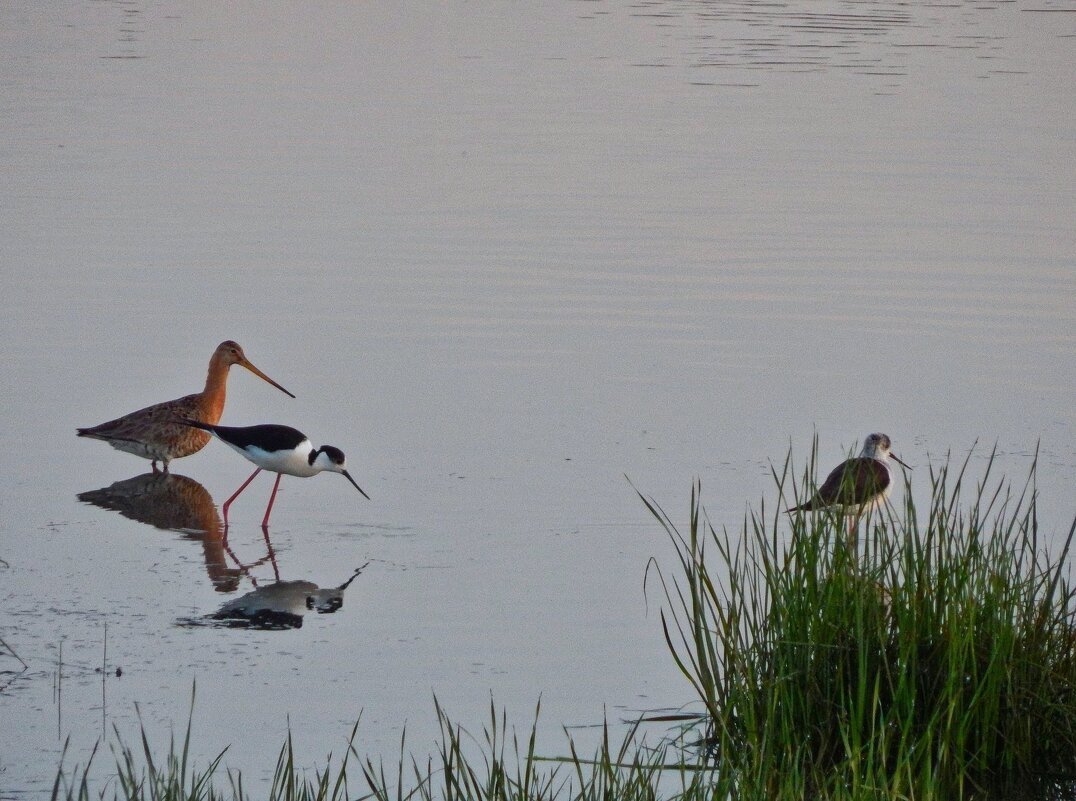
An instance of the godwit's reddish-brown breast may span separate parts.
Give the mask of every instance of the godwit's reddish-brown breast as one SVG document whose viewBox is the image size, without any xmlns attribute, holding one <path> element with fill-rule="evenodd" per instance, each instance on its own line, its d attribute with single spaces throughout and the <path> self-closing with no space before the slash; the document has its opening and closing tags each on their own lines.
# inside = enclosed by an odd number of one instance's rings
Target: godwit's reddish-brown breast
<svg viewBox="0 0 1076 801">
<path fill-rule="evenodd" d="M 211 437 L 208 433 L 176 422 L 177 419 L 189 419 L 215 425 L 220 419 L 225 405 L 227 379 L 231 365 L 240 365 L 291 397 L 295 396 L 252 364 L 237 343 L 231 340 L 220 343 L 211 357 L 204 391 L 166 402 L 155 404 L 93 427 L 77 429 L 78 435 L 105 441 L 118 450 L 151 460 L 153 471 L 157 472 L 157 461 L 162 461 L 165 473 L 171 460 L 193 454 L 205 446 Z"/>
</svg>

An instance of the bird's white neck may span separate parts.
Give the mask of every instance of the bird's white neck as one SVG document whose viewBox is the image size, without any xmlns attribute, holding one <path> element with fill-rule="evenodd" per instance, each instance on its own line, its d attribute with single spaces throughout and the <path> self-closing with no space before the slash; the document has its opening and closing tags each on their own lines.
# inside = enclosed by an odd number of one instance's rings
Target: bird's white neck
<svg viewBox="0 0 1076 801">
<path fill-rule="evenodd" d="M 864 444 L 863 448 L 860 454 L 861 458 L 870 458 L 885 463 L 889 456 L 889 450 L 883 446 L 877 443 L 868 442 Z"/>
<path fill-rule="evenodd" d="M 310 453 L 308 457 L 312 456 L 313 458 L 310 462 L 311 475 L 328 470 L 335 472 L 339 470 L 326 453 L 319 449 Z"/>
</svg>

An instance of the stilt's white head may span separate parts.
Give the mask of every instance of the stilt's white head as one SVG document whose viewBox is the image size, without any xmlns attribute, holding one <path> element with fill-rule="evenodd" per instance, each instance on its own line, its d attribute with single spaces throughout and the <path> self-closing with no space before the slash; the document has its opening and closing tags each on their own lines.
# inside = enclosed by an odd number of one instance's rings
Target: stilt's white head
<svg viewBox="0 0 1076 801">
<path fill-rule="evenodd" d="M 892 443 L 888 435 L 881 433 L 873 433 L 868 435 L 864 443 L 861 453 L 861 457 L 870 458 L 883 462 L 890 458 L 909 469 L 908 465 L 891 452 Z"/>
<path fill-rule="evenodd" d="M 369 497 L 354 480 L 346 469 L 346 460 L 343 452 L 333 446 L 325 445 L 318 449 L 311 464 L 314 468 L 322 471 L 335 472 L 344 475 L 361 494 L 369 500 Z"/>
<path fill-rule="evenodd" d="M 871 458 L 882 461 L 885 461 L 889 454 L 891 446 L 891 440 L 886 434 L 880 433 L 871 433 L 866 438 L 861 453 L 861 457 Z"/>
</svg>

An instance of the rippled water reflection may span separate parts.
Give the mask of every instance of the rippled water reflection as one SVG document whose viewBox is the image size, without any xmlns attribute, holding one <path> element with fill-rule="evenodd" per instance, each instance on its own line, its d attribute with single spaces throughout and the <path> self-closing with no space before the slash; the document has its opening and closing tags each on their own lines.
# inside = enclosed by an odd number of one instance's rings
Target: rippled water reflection
<svg viewBox="0 0 1076 801">
<path fill-rule="evenodd" d="M 988 1 L 971 5 L 956 3 L 817 2 L 810 0 L 795 2 L 765 3 L 749 0 L 725 2 L 668 2 L 657 0 L 633 4 L 634 13 L 666 29 L 676 45 L 666 59 L 655 64 L 681 63 L 700 70 L 700 76 L 750 70 L 772 72 L 808 72 L 847 71 L 854 75 L 908 78 L 927 61 L 923 54 L 911 50 L 936 49 L 950 70 L 966 70 L 969 63 L 978 63 L 977 76 L 1024 74 L 1022 54 L 1006 47 L 1013 0 Z M 1039 8 L 1020 7 L 1021 12 L 1038 13 L 1071 10 L 1058 3 L 1045 3 Z M 891 88 L 906 84 L 903 79 L 881 84 Z M 700 85 L 712 82 L 700 77 Z"/>
</svg>

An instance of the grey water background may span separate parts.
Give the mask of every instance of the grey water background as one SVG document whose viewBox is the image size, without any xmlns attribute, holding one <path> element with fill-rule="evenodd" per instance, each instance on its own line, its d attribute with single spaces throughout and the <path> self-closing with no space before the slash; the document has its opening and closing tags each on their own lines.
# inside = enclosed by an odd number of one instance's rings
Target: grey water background
<svg viewBox="0 0 1076 801">
<path fill-rule="evenodd" d="M 671 569 L 669 548 L 631 483 L 685 523 L 693 478 L 715 525 L 738 529 L 746 509 L 778 504 L 769 470 L 791 451 L 802 466 L 815 436 L 826 468 L 873 430 L 889 433 L 921 493 L 932 466 L 979 443 L 969 469 L 978 476 L 996 442 L 999 471 L 1022 483 L 1038 443 L 1043 547 L 1057 547 L 1074 516 L 1076 453 L 1076 3 L 1047 0 L 937 4 L 873 2 L 234 3 L 98 2 L 0 4 L 0 334 L 0 636 L 29 666 L 0 651 L 0 798 L 47 795 L 66 737 L 72 765 L 114 724 L 134 741 L 139 717 L 160 746 L 184 727 L 194 681 L 195 754 L 203 763 L 222 749 L 253 787 L 269 773 L 289 726 L 308 767 L 338 752 L 359 715 L 358 752 L 393 759 L 405 727 L 408 750 L 424 756 L 435 746 L 434 695 L 458 723 L 479 731 L 491 699 L 525 728 L 540 696 L 539 748 L 565 753 L 564 724 L 584 742 L 593 724 L 692 700 L 661 639 L 656 588 L 643 582 L 649 558 Z M 209 353 L 224 338 L 238 339 L 254 363 L 299 396 L 293 401 L 239 369 L 232 372 L 224 423 L 283 422 L 343 449 L 368 502 L 337 476 L 283 480 L 269 531 L 280 578 L 336 586 L 369 561 L 333 615 L 307 614 L 302 629 L 269 632 L 182 625 L 275 578 L 259 525 L 272 480 L 261 476 L 233 506 L 228 554 L 221 545 L 215 510 L 251 471 L 220 442 L 172 465 L 193 486 L 179 523 L 123 515 L 76 498 L 145 473 L 148 463 L 74 436 L 74 429 L 201 388 Z"/>
</svg>

